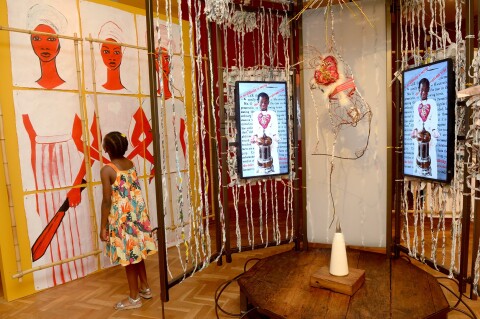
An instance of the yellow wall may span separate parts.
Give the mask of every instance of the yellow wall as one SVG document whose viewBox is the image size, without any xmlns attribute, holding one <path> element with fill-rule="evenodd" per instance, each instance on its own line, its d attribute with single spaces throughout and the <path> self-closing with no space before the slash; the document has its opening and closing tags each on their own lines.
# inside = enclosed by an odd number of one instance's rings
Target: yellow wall
<svg viewBox="0 0 480 319">
<path fill-rule="evenodd" d="M 15 126 L 15 117 L 13 104 L 11 68 L 9 50 L 9 34 L 5 31 L 0 31 L 0 59 L 1 63 L 0 82 L 0 104 L 3 116 L 3 123 L 6 148 L 6 154 L 0 153 L 0 157 L 8 163 L 8 173 L 2 167 L 0 171 L 0 208 L 2 219 L 0 226 L 0 247 L 2 263 L 2 271 L 1 275 L 4 294 L 7 300 L 12 300 L 29 294 L 34 293 L 33 279 L 33 275 L 27 275 L 20 280 L 12 278 L 12 275 L 18 272 L 14 244 L 14 231 L 12 228 L 12 221 L 10 217 L 8 196 L 6 186 L 5 174 L 9 174 L 16 224 L 16 234 L 19 234 L 18 239 L 20 252 L 21 268 L 26 269 L 31 268 L 30 246 L 27 234 L 27 226 L 23 206 L 23 194 L 20 176 L 20 170 L 18 154 L 18 144 L 12 141 L 17 141 L 17 136 Z M 5 1 L 0 1 L 0 25 L 4 26 L 8 26 L 7 15 L 6 16 L 7 8 Z"/>
</svg>

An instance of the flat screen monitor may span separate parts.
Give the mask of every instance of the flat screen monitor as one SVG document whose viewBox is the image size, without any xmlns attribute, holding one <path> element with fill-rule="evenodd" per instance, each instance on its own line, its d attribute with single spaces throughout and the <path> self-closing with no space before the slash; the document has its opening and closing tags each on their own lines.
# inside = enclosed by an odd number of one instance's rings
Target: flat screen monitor
<svg viewBox="0 0 480 319">
<path fill-rule="evenodd" d="M 448 183 L 453 176 L 454 162 L 454 144 L 455 102 L 455 85 L 452 59 L 445 59 L 406 70 L 403 73 L 403 140 L 404 144 L 403 161 L 403 175 L 434 181 Z"/>
<path fill-rule="evenodd" d="M 237 129 L 237 151 L 238 173 L 241 178 L 247 179 L 283 175 L 289 173 L 289 141 L 288 118 L 288 98 L 286 82 L 237 81 L 235 85 L 235 114 Z"/>
</svg>

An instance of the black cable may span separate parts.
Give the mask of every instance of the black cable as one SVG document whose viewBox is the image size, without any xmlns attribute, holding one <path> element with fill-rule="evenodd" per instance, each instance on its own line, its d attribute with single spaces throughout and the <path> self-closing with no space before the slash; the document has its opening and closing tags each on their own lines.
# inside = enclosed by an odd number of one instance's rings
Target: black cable
<svg viewBox="0 0 480 319">
<path fill-rule="evenodd" d="M 260 308 L 258 307 L 254 307 L 256 308 L 253 308 L 245 312 L 240 318 L 244 318 L 246 316 L 251 312 L 252 312 L 256 310 Z"/>
<path fill-rule="evenodd" d="M 215 294 L 215 312 L 217 319 L 219 319 L 218 309 L 219 310 L 229 316 L 243 318 L 249 313 L 259 308 L 259 307 L 252 308 L 245 312 L 235 313 L 231 313 L 225 310 L 220 306 L 218 302 L 224 290 L 232 283 L 236 281 L 242 276 L 245 274 L 248 263 L 255 260 L 259 261 L 262 258 L 250 258 L 245 262 L 244 267 L 244 271 L 238 275 L 231 279 L 223 283 L 216 289 Z"/>
<path fill-rule="evenodd" d="M 459 291 L 460 289 L 459 284 L 457 280 L 456 279 L 443 276 L 437 276 L 439 277 L 434 277 L 438 280 L 437 281 L 440 279 L 446 279 L 452 281 L 457 285 Z M 459 304 L 462 297 L 465 296 L 468 300 L 469 298 L 467 296 L 462 293 L 461 293 L 459 298 L 455 293 L 455 297 L 456 295 L 457 299 L 459 299 L 456 303 L 452 308 L 456 308 Z M 441 285 L 446 288 L 443 284 L 439 283 Z"/>
<path fill-rule="evenodd" d="M 402 255 L 398 258 L 406 260 L 408 263 L 412 264 L 411 259 L 409 256 L 405 255 Z"/>
<path fill-rule="evenodd" d="M 216 289 L 215 294 L 215 311 L 217 318 L 219 318 L 218 311 L 219 308 L 224 314 L 235 317 L 239 317 L 242 316 L 242 313 L 237 314 L 231 313 L 225 310 L 218 304 L 218 300 L 220 299 L 221 295 L 226 288 L 233 282 L 237 280 L 239 278 L 244 274 L 244 272 L 227 281 L 222 284 Z M 219 291 L 220 287 L 221 289 L 219 293 Z"/>
<path fill-rule="evenodd" d="M 460 312 L 473 319 L 477 319 L 477 316 L 476 316 L 474 311 L 466 304 L 464 300 L 462 300 L 462 297 L 466 297 L 467 299 L 471 299 L 470 298 L 462 293 L 458 294 L 457 294 L 452 290 L 444 284 L 439 282 L 438 284 L 447 290 L 458 299 L 456 303 L 453 307 L 451 305 L 450 307 L 450 311 L 456 311 Z M 461 303 L 467 308 L 470 313 L 469 315 L 466 311 L 457 308 L 460 303 Z M 434 277 L 438 280 L 439 279 L 446 279 L 454 281 L 457 285 L 459 285 L 457 281 L 451 278 L 445 277 Z"/>
<path fill-rule="evenodd" d="M 256 260 L 259 261 L 262 259 L 260 258 L 251 258 L 247 260 L 244 265 L 244 272 L 246 272 L 246 267 L 249 262 L 252 261 Z"/>
<path fill-rule="evenodd" d="M 459 295 L 457 294 L 452 290 L 444 284 L 438 282 L 438 284 L 446 289 L 453 295 L 457 298 L 457 301 L 454 306 L 449 306 L 450 311 L 456 311 L 460 312 L 473 319 L 478 319 L 475 314 L 475 312 L 462 300 L 462 296 L 470 300 L 473 300 L 466 295 L 462 293 Z M 459 283 L 456 279 L 443 276 L 433 276 L 437 281 L 440 279 L 445 279 L 453 281 L 458 286 Z M 471 314 L 472 315 L 469 314 L 465 311 L 457 308 L 460 303 L 462 303 L 468 310 Z M 399 258 L 402 258 L 406 260 L 410 263 L 411 263 L 411 259 L 407 255 L 403 255 Z"/>
</svg>

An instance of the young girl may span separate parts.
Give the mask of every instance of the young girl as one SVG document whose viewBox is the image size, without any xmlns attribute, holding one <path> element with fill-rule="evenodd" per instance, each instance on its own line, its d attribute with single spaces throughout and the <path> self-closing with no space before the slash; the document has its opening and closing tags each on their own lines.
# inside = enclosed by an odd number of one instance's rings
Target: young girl
<svg viewBox="0 0 480 319">
<path fill-rule="evenodd" d="M 113 264 L 120 264 L 125 267 L 130 292 L 129 297 L 117 303 L 114 309 L 121 310 L 138 308 L 142 306 L 141 297 L 148 299 L 152 298 L 152 294 L 148 285 L 144 259 L 156 252 L 156 245 L 150 233 L 151 229 L 148 213 L 144 200 L 142 196 L 136 170 L 132 162 L 124 156 L 128 146 L 128 141 L 125 135 L 118 132 L 109 132 L 103 140 L 103 148 L 112 161 L 101 169 L 101 177 L 103 193 L 100 235 L 101 240 L 106 242 L 106 252 Z"/>
</svg>

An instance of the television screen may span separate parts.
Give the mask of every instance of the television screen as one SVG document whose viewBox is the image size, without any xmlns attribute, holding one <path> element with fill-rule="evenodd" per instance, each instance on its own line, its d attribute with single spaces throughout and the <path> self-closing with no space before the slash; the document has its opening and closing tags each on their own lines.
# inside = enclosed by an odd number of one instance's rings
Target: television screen
<svg viewBox="0 0 480 319">
<path fill-rule="evenodd" d="M 449 182 L 453 175 L 453 155 L 455 108 L 455 87 L 452 59 L 445 59 L 403 71 L 403 140 L 404 144 L 403 171 L 404 175 L 441 182 Z"/>
<path fill-rule="evenodd" d="M 289 174 L 289 146 L 287 87 L 286 82 L 265 82 L 237 81 L 235 87 L 235 109 L 237 129 L 237 150 L 238 172 L 240 178 L 251 178 Z"/>
</svg>

